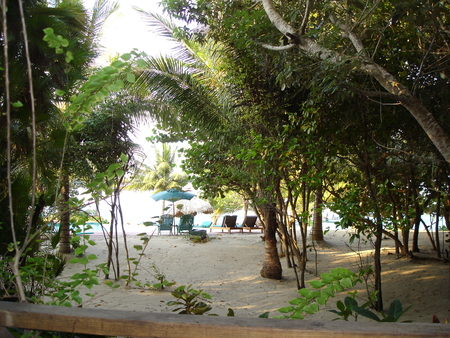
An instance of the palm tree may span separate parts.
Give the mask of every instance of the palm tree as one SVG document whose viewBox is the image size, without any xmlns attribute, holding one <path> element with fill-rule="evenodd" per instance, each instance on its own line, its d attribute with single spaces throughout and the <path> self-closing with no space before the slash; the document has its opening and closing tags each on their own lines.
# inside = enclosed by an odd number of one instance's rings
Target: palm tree
<svg viewBox="0 0 450 338">
<path fill-rule="evenodd" d="M 158 192 L 170 189 L 177 189 L 181 190 L 188 182 L 187 175 L 183 172 L 175 172 L 174 169 L 176 165 L 176 156 L 177 152 L 168 145 L 163 142 L 161 150 L 158 150 L 156 146 L 154 146 L 155 154 L 156 158 L 154 164 L 150 166 L 143 164 L 140 170 L 131 183 L 127 185 L 126 189 L 128 190 L 149 191 Z M 163 212 L 165 208 L 165 203 L 163 203 Z"/>
</svg>

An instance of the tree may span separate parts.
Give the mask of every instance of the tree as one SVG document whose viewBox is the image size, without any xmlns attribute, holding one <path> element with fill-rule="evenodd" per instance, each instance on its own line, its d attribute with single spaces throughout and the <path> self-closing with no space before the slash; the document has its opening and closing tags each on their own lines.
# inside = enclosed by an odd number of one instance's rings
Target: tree
<svg viewBox="0 0 450 338">
<path fill-rule="evenodd" d="M 187 175 L 183 172 L 174 172 L 177 151 L 171 149 L 169 145 L 163 143 L 160 152 L 155 145 L 154 147 L 156 159 L 152 167 L 142 164 L 137 174 L 130 183 L 125 187 L 129 190 L 148 191 L 158 192 L 172 189 L 176 189 L 181 190 L 188 182 Z M 163 214 L 165 207 L 165 201 L 163 201 Z"/>
<path fill-rule="evenodd" d="M 263 44 L 267 48 L 274 50 L 286 50 L 294 48 L 298 48 L 308 55 L 330 64 L 352 63 L 353 71 L 367 74 L 375 79 L 385 91 L 361 89 L 356 85 L 351 89 L 367 97 L 392 100 L 398 102 L 406 108 L 424 130 L 446 161 L 450 163 L 450 137 L 431 111 L 424 106 L 414 93 L 416 87 L 411 89 L 389 71 L 390 65 L 383 66 L 374 55 L 379 55 L 379 42 L 383 40 L 383 31 L 389 27 L 408 28 L 412 26 L 419 29 L 418 34 L 428 42 L 421 46 L 422 50 L 420 63 L 406 61 L 398 66 L 407 68 L 412 67 L 406 75 L 415 79 L 416 84 L 422 81 L 432 81 L 444 75 L 446 71 L 441 68 L 432 69 L 434 79 L 423 73 L 423 66 L 440 60 L 446 52 L 442 54 L 438 49 L 443 48 L 448 51 L 446 44 L 448 33 L 445 28 L 445 23 L 448 19 L 448 10 L 443 3 L 426 2 L 416 3 L 409 5 L 398 4 L 391 6 L 386 2 L 377 1 L 365 6 L 358 2 L 347 7 L 329 2 L 325 2 L 327 17 L 322 20 L 329 20 L 331 27 L 323 21 L 319 24 L 325 28 L 312 28 L 315 23 L 313 18 L 318 8 L 313 9 L 313 1 L 307 0 L 304 7 L 303 19 L 298 30 L 286 21 L 276 8 L 271 0 L 262 0 L 265 12 L 272 23 L 284 37 L 288 40 L 288 44 L 280 47 Z M 346 53 L 342 51 L 334 31 L 336 31 L 349 40 L 352 48 Z M 373 44 L 374 35 L 365 34 L 368 27 L 373 28 L 373 18 L 378 21 L 380 34 Z M 334 45 L 328 46 L 322 41 L 330 38 Z M 432 56 L 432 51 L 437 51 L 438 57 Z M 316 34 L 324 37 L 316 39 L 313 38 Z M 383 52 L 383 60 L 388 59 Z"/>
<path fill-rule="evenodd" d="M 155 160 L 153 165 L 151 167 L 144 165 L 140 170 L 132 182 L 127 185 L 127 189 L 131 190 L 148 191 L 153 191 L 158 192 L 174 188 L 177 189 L 181 189 L 187 182 L 185 173 L 174 172 L 174 168 L 176 165 L 176 159 L 177 151 L 172 149 L 168 144 L 163 143 L 160 151 L 155 145 L 154 148 Z"/>
<path fill-rule="evenodd" d="M 84 11 L 80 12 L 85 16 L 81 17 L 83 24 L 83 28 L 68 35 L 75 41 L 79 41 L 79 46 L 68 46 L 73 52 L 74 57 L 62 71 L 67 75 L 57 89 L 62 93 L 59 97 L 62 104 L 64 113 L 64 106 L 67 106 L 70 101 L 70 97 L 77 91 L 77 84 L 88 75 L 89 68 L 96 56 L 98 56 L 99 45 L 98 41 L 101 28 L 108 17 L 118 9 L 117 2 L 110 6 L 108 0 L 97 0 L 94 5 L 89 17 Z M 70 209 L 69 205 L 70 193 L 70 175 L 77 166 L 72 166 L 68 163 L 73 163 L 71 160 L 67 161 L 65 154 L 66 148 L 61 155 L 61 163 L 59 167 L 61 171 L 61 188 L 60 197 L 58 201 L 60 209 L 60 234 L 61 232 L 59 251 L 62 253 L 70 253 L 71 249 L 70 244 Z M 64 135 L 66 144 L 72 141 L 72 137 L 62 124 L 63 130 L 59 130 L 59 135 Z"/>
<path fill-rule="evenodd" d="M 1 62 L 5 67 L 5 81 L 0 87 L 1 102 L 4 110 L 11 113 L 1 116 L 1 133 L 6 141 L 8 132 L 14 145 L 3 143 L 1 151 L 2 167 L 6 173 L 9 164 L 12 185 L 3 189 L 11 194 L 14 206 L 2 208 L 14 214 L 15 220 L 6 213 L 0 217 L 5 224 L 17 224 L 16 230 L 20 239 L 26 232 L 27 216 L 29 206 L 35 207 L 36 199 L 40 204 L 35 210 L 35 216 L 27 218 L 37 222 L 44 207 L 52 204 L 56 197 L 58 189 L 55 178 L 60 166 L 48 166 L 55 158 L 44 158 L 43 154 L 37 150 L 61 143 L 61 134 L 58 130 L 62 125 L 64 119 L 59 108 L 59 98 L 56 92 L 77 81 L 83 76 L 80 71 L 93 58 L 92 51 L 88 46 L 92 43 L 97 27 L 95 25 L 100 16 L 93 15 L 90 21 L 81 3 L 62 1 L 52 6 L 43 1 L 5 2 L 5 3 L 2 9 L 9 8 L 2 13 L 2 17 L 7 25 L 3 25 L 1 45 L 4 52 L 1 56 Z M 49 45 L 44 39 L 49 36 L 45 31 L 66 35 L 69 41 L 60 35 Z M 32 233 L 44 224 L 30 224 Z M 11 240 L 11 236 L 4 236 L 8 244 Z M 1 204 L 8 203 L 8 198 L 2 199 Z M 9 106 L 11 101 L 15 103 L 11 110 Z M 28 170 L 28 161 L 34 164 Z M 98 1 L 99 6 L 107 1 Z"/>
</svg>

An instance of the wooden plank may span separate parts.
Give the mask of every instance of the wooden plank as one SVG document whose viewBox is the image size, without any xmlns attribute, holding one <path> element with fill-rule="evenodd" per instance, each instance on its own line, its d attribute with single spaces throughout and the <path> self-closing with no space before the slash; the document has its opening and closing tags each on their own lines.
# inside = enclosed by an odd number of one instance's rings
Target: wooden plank
<svg viewBox="0 0 450 338">
<path fill-rule="evenodd" d="M 243 227 L 243 229 L 248 230 L 249 230 L 250 234 L 252 230 L 261 230 L 261 233 L 263 233 L 263 227 Z"/>
<path fill-rule="evenodd" d="M 133 337 L 184 338 L 230 338 L 272 338 L 276 336 L 286 338 L 346 338 L 350 336 L 354 338 L 411 337 L 431 337 L 435 338 L 450 337 L 450 324 L 376 323 L 333 321 L 328 322 L 320 321 L 227 317 L 194 316 L 165 313 L 149 313 L 114 310 L 71 308 L 21 303 L 0 302 L 0 327 L 14 327 L 27 329 L 105 335 Z"/>
<path fill-rule="evenodd" d="M 237 230 L 242 233 L 243 233 L 243 228 L 241 227 L 227 227 L 219 226 L 215 227 L 211 226 L 210 228 L 210 232 L 212 232 L 212 229 L 221 229 L 222 231 L 221 230 L 222 234 L 224 229 L 225 230 L 227 230 L 229 234 L 231 234 L 231 230 Z"/>
</svg>

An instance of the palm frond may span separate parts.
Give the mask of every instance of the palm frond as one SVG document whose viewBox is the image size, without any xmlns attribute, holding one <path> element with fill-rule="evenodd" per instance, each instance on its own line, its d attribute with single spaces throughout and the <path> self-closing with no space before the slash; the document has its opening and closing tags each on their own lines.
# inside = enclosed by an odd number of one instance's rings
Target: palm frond
<svg viewBox="0 0 450 338">
<path fill-rule="evenodd" d="M 87 38 L 89 42 L 95 46 L 99 43 L 99 39 L 101 35 L 101 31 L 107 19 L 115 12 L 119 9 L 119 1 L 111 2 L 108 0 L 96 0 L 96 1 L 92 9 L 87 31 Z"/>
</svg>

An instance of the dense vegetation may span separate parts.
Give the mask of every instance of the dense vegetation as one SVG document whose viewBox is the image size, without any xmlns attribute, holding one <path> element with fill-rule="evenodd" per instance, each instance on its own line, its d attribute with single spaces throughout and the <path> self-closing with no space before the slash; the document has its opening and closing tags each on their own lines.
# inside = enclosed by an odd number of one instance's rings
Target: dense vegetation
<svg viewBox="0 0 450 338">
<path fill-rule="evenodd" d="M 117 59 L 104 69 L 91 69 L 90 63 L 96 55 L 95 37 L 98 21 L 76 1 L 61 1 L 56 5 L 40 0 L 26 0 L 21 8 L 15 1 L 3 1 L 2 55 L 0 59 L 4 81 L 0 85 L 2 111 L 0 126 L 1 139 L 0 256 L 5 262 L 13 257 L 10 274 L 2 282 L 7 294 L 21 292 L 20 277 L 10 278 L 31 258 L 41 255 L 38 239 L 48 220 L 43 213 L 52 206 L 60 210 L 62 252 L 70 251 L 69 226 L 71 215 L 80 204 L 73 204 L 70 194 L 75 183 L 89 188 L 95 197 L 116 196 L 126 179 L 134 175 L 136 149 L 128 137 L 138 119 L 145 113 L 158 121 L 161 140 L 189 140 L 184 166 L 194 184 L 210 197 L 236 191 L 251 204 L 264 224 L 266 251 L 261 276 L 277 279 L 283 276 L 276 240 L 282 240 L 289 267 L 299 267 L 299 288 L 305 286 L 304 273 L 307 260 L 307 228 L 313 218 L 313 240 L 323 240 L 321 210 L 326 206 L 340 215 L 340 227 L 357 229 L 356 235 L 373 237 L 375 245 L 374 268 L 378 310 L 382 309 L 380 249 L 383 236 L 394 238 L 398 255 L 406 256 L 419 251 L 418 230 L 428 230 L 438 258 L 448 255 L 439 239 L 439 231 L 450 223 L 450 145 L 448 141 L 450 98 L 449 5 L 438 1 L 405 2 L 390 0 L 340 3 L 328 1 L 282 2 L 275 5 L 270 1 L 199 2 L 165 1 L 164 6 L 172 17 L 187 22 L 181 28 L 155 15 L 141 13 L 162 34 L 180 43 L 180 48 L 174 57 L 142 57 L 134 52 Z M 120 205 L 113 209 L 108 246 L 113 246 L 113 225 L 120 217 Z M 445 223 L 433 223 L 434 228 L 424 225 L 422 217 L 427 212 Z M 23 22 L 29 35 L 26 39 L 21 32 Z M 407 244 L 411 231 L 414 239 L 412 248 Z M 105 17 L 113 9 L 104 7 Z M 99 0 L 100 9 L 108 3 Z M 115 277 L 120 277 L 118 264 Z"/>
</svg>

